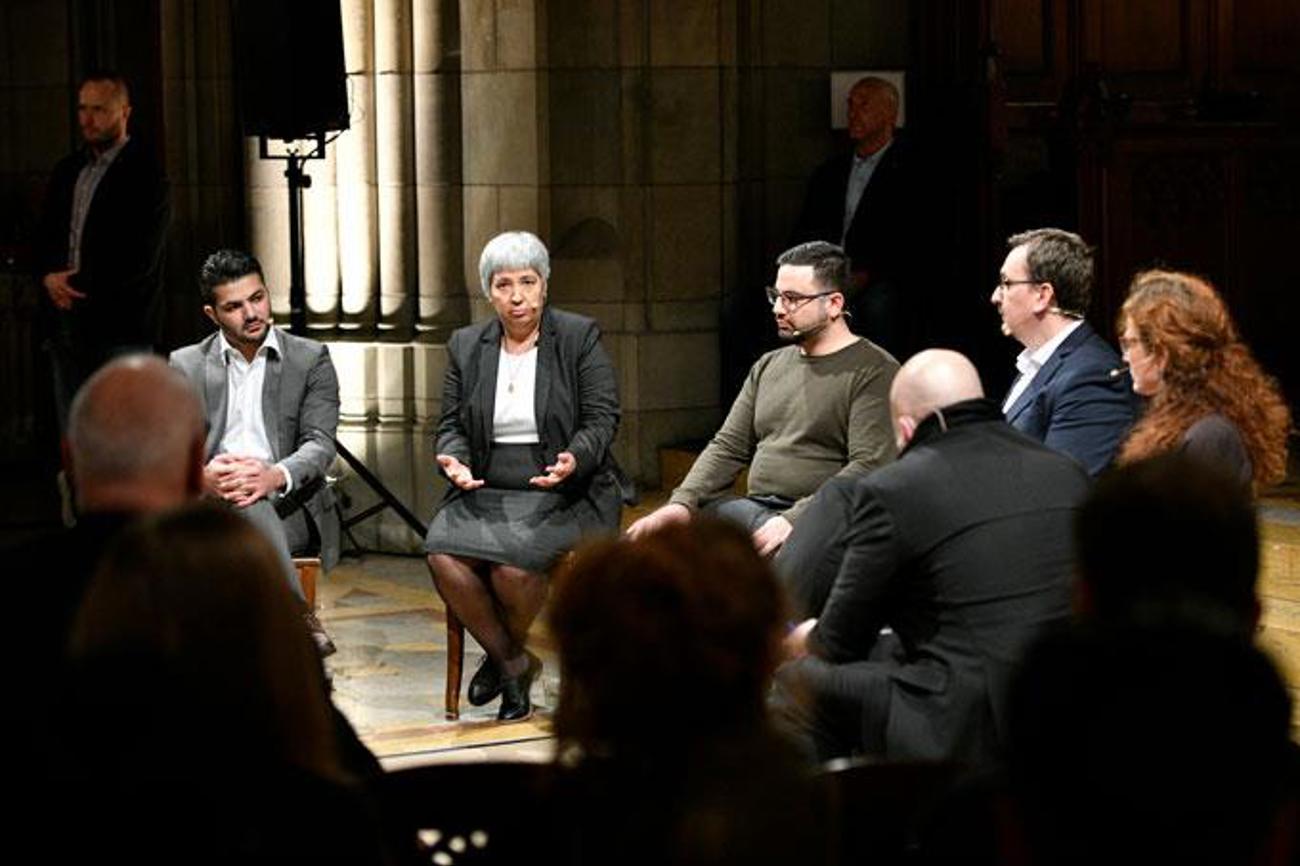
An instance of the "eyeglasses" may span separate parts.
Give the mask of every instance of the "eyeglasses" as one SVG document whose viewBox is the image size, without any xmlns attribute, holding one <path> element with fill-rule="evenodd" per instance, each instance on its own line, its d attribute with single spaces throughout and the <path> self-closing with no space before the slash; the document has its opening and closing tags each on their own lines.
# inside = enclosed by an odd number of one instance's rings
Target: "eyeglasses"
<svg viewBox="0 0 1300 866">
<path fill-rule="evenodd" d="M 819 292 L 814 294 L 805 294 L 794 292 L 782 292 L 773 287 L 769 286 L 764 288 L 769 305 L 775 304 L 779 300 L 786 311 L 791 311 L 797 309 L 813 299 L 837 293 L 835 290 Z"/>
<path fill-rule="evenodd" d="M 1121 335 L 1118 339 L 1118 344 L 1122 353 L 1130 353 L 1134 348 L 1145 349 L 1145 345 L 1140 337 L 1132 337 L 1125 335 Z"/>
<path fill-rule="evenodd" d="M 1000 279 L 995 285 L 995 289 L 1005 292 L 1010 286 L 1023 284 L 1028 285 L 1035 285 L 1040 284 L 1044 281 L 1034 280 L 1016 280 Z"/>
</svg>

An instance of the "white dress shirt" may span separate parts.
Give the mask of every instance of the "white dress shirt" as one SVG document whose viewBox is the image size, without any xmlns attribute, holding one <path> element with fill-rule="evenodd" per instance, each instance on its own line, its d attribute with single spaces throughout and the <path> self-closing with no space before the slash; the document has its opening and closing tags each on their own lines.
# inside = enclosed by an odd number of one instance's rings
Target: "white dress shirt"
<svg viewBox="0 0 1300 866">
<path fill-rule="evenodd" d="M 1026 348 L 1017 356 L 1016 365 L 1020 375 L 1014 383 L 1002 407 L 1002 411 L 1005 416 L 1015 402 L 1028 387 L 1037 373 L 1057 349 L 1074 330 L 1082 324 L 1082 320 L 1075 320 L 1067 324 L 1055 336 L 1033 351 Z"/>
<path fill-rule="evenodd" d="M 267 327 L 267 334 L 250 363 L 239 350 L 230 345 L 223 333 L 219 333 L 219 341 L 227 372 L 227 396 L 226 427 L 218 448 L 218 453 L 257 458 L 267 463 L 273 461 L 273 453 L 266 430 L 263 414 L 263 389 L 268 353 L 282 354 L 275 327 Z M 284 478 L 285 483 L 281 494 L 287 494 L 292 487 L 292 476 L 282 464 L 276 464 Z"/>
</svg>

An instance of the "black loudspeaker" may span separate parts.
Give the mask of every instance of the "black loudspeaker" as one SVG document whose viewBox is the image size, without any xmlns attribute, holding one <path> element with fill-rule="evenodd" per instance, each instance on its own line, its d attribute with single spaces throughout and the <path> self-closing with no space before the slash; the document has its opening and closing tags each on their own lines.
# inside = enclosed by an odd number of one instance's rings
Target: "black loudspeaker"
<svg viewBox="0 0 1300 866">
<path fill-rule="evenodd" d="M 244 134 L 291 141 L 327 131 L 348 129 L 349 121 L 340 6 L 339 0 L 234 0 L 237 71 L 236 75 L 241 108 L 241 123 Z"/>
</svg>

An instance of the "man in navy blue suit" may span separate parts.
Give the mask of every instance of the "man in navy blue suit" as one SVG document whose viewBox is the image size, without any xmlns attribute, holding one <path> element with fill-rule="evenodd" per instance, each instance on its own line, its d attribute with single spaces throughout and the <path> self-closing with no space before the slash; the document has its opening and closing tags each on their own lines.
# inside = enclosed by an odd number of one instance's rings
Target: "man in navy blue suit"
<svg viewBox="0 0 1300 866">
<path fill-rule="evenodd" d="M 1001 317 L 1003 333 L 1016 339 L 1024 348 L 1015 361 L 1019 374 L 1001 407 L 1011 426 L 1055 449 L 1074 457 L 1094 477 L 1108 467 L 1136 416 L 1136 399 L 1117 352 L 1084 320 L 1091 294 L 1094 251 L 1076 234 L 1051 227 L 1019 233 L 1008 238 L 1008 252 L 991 298 Z"/>
</svg>

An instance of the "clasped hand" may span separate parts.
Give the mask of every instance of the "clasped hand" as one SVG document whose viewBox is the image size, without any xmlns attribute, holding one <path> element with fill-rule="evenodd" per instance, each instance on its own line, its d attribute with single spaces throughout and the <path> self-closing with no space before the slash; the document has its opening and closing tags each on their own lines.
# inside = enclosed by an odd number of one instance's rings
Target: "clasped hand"
<svg viewBox="0 0 1300 866">
<path fill-rule="evenodd" d="M 257 458 L 227 454 L 219 454 L 210 461 L 204 468 L 204 485 L 209 492 L 241 508 L 268 496 L 285 485 L 285 477 L 280 469 Z"/>
<path fill-rule="evenodd" d="M 545 474 L 529 478 L 529 485 L 545 489 L 557 486 L 570 476 L 576 469 L 576 459 L 572 453 L 565 451 L 557 454 L 554 464 L 544 467 Z M 484 480 L 474 478 L 470 468 L 453 456 L 445 454 L 438 454 L 435 459 L 450 482 L 462 490 L 473 490 L 483 486 Z"/>
</svg>

